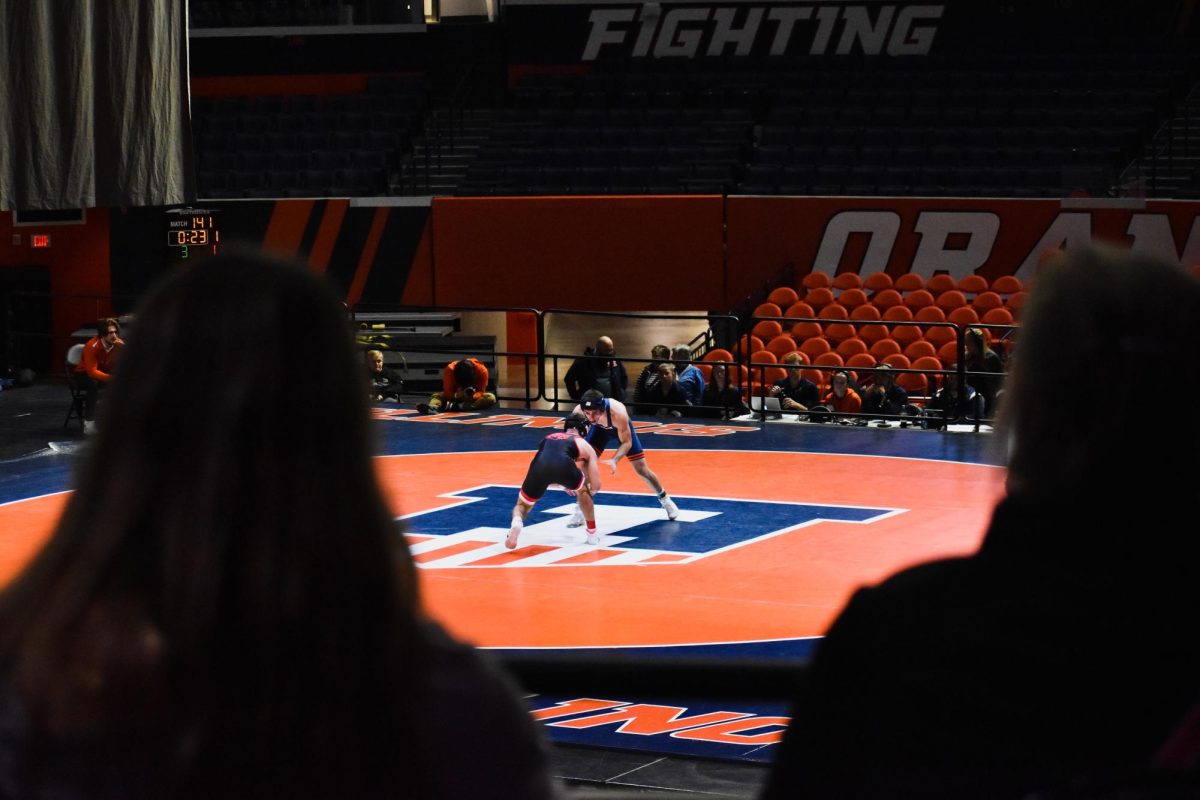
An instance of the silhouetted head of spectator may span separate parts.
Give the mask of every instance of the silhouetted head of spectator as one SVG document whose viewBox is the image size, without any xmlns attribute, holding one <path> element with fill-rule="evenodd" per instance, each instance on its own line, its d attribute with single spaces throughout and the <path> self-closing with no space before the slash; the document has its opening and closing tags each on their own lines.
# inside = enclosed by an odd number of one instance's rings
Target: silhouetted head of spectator
<svg viewBox="0 0 1200 800">
<path fill-rule="evenodd" d="M 361 368 L 342 307 L 327 285 L 303 267 L 232 253 L 175 272 L 146 296 L 138 313 L 138 328 L 110 389 L 104 424 L 76 478 L 76 488 L 50 541 L 0 598 L 0 656 L 36 730 L 60 730 L 65 723 L 104 740 L 106 754 L 123 760 L 170 753 L 153 767 L 192 796 L 228 796 L 225 782 L 245 781 L 242 767 L 304 796 L 341 793 L 346 777 L 356 785 L 346 796 L 376 796 L 382 786 L 397 786 L 396 737 L 415 745 L 416 733 L 405 728 L 408 685 L 422 659 L 412 561 L 375 481 Z"/>
<path fill-rule="evenodd" d="M 663 361 L 669 359 L 671 356 L 671 351 L 669 347 L 663 344 L 657 344 L 652 347 L 651 354 L 651 358 L 656 361 Z"/>
<path fill-rule="evenodd" d="M 607 336 L 602 336 L 597 339 L 594 352 L 599 357 L 609 358 L 615 353 L 615 347 L 612 339 Z"/>
<path fill-rule="evenodd" d="M 674 362 L 677 371 L 681 371 L 690 366 L 691 354 L 690 346 L 681 343 L 676 345 L 672 348 L 671 357 Z"/>
<path fill-rule="evenodd" d="M 1195 421 L 1184 417 L 1179 424 L 1153 430 L 1146 424 L 1162 397 L 1148 392 L 1152 376 L 1166 376 L 1171 410 L 1185 409 L 1200 399 L 1200 281 L 1183 270 L 1143 254 L 1107 248 L 1075 248 L 1042 272 L 1023 311 L 1020 351 L 1000 409 L 1002 428 L 1009 438 L 1009 490 L 1052 497 L 1110 498 L 1134 500 L 1132 493 L 1141 492 L 1140 504 L 1178 488 L 1200 484 L 1200 435 Z M 1102 386 L 1095 386 L 1099 369 L 1106 375 Z M 1081 402 L 1082 392 L 1094 395 Z"/>
</svg>

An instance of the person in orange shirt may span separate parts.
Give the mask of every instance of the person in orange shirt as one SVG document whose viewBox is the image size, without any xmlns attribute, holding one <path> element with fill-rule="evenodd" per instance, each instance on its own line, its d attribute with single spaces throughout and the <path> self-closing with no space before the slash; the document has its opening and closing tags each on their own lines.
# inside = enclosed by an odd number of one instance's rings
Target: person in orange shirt
<svg viewBox="0 0 1200 800">
<path fill-rule="evenodd" d="M 860 397 L 853 389 L 849 388 L 849 381 L 847 373 L 842 370 L 832 375 L 831 388 L 824 397 L 822 402 L 830 407 L 834 414 L 843 414 L 860 413 L 862 405 L 862 401 Z"/>
<path fill-rule="evenodd" d="M 99 390 L 109 383 L 119 355 L 125 343 L 120 337 L 120 324 L 116 318 L 104 318 L 97 321 L 97 335 L 89 340 L 84 347 L 82 358 L 75 368 L 75 382 L 86 390 L 84 413 L 84 433 L 89 434 L 95 432 L 95 423 L 94 418 Z"/>
<path fill-rule="evenodd" d="M 486 391 L 489 380 L 487 367 L 473 357 L 452 362 L 443 371 L 443 391 L 432 394 L 428 403 L 417 404 L 417 408 L 420 413 L 438 413 L 442 411 L 474 411 L 486 409 L 496 404 L 495 394 Z"/>
</svg>

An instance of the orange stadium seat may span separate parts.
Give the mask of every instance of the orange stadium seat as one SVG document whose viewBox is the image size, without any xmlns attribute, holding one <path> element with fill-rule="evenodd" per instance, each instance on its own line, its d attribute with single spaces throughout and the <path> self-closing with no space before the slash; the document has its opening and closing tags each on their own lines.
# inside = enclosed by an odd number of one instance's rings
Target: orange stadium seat
<svg viewBox="0 0 1200 800">
<path fill-rule="evenodd" d="M 780 334 L 769 341 L 766 349 L 773 353 L 779 361 L 784 355 L 797 349 L 797 343 L 790 335 L 784 334 Z"/>
<path fill-rule="evenodd" d="M 837 302 L 849 310 L 853 310 L 869 303 L 869 299 L 864 291 L 859 288 L 849 288 L 841 291 L 837 298 Z"/>
<path fill-rule="evenodd" d="M 952 323 L 959 326 L 970 326 L 978 323 L 978 314 L 971 306 L 962 306 L 949 312 L 947 320 Z"/>
<path fill-rule="evenodd" d="M 739 340 L 739 348 L 741 353 L 744 357 L 751 353 L 765 349 L 764 343 L 760 337 L 752 334 L 748 334 L 742 336 Z"/>
<path fill-rule="evenodd" d="M 774 303 L 781 308 L 786 308 L 798 301 L 799 296 L 794 288 L 786 286 L 782 286 L 773 290 L 768 297 L 768 302 Z"/>
<path fill-rule="evenodd" d="M 944 292 L 939 295 L 936 302 L 938 308 L 942 309 L 947 314 L 954 309 L 967 305 L 968 302 L 964 293 L 956 289 L 952 289 Z"/>
<path fill-rule="evenodd" d="M 816 313 L 812 306 L 802 301 L 797 301 L 787 307 L 784 316 L 791 318 L 814 318 Z"/>
<path fill-rule="evenodd" d="M 910 360 L 901 353 L 896 353 L 880 359 L 880 364 L 887 364 L 895 369 L 906 369 L 910 368 L 911 364 Z"/>
<path fill-rule="evenodd" d="M 857 272 L 843 272 L 836 275 L 833 280 L 833 288 L 841 290 L 862 288 L 863 282 L 860 276 Z"/>
<path fill-rule="evenodd" d="M 824 353 L 829 352 L 833 349 L 828 340 L 822 336 L 806 339 L 800 346 L 799 351 L 806 356 L 809 363 L 818 356 Z"/>
<path fill-rule="evenodd" d="M 980 275 L 974 274 L 966 276 L 959 281 L 957 288 L 960 291 L 968 295 L 974 295 L 988 290 L 988 281 Z"/>
<path fill-rule="evenodd" d="M 887 339 L 889 335 L 887 326 L 877 323 L 872 323 L 863 325 L 858 328 L 858 336 L 870 345 L 874 345 L 878 341 Z"/>
<path fill-rule="evenodd" d="M 1012 313 L 1009 309 L 1002 307 L 990 309 L 983 314 L 980 321 L 986 325 L 1009 325 L 1013 324 L 1013 317 Z"/>
<path fill-rule="evenodd" d="M 946 273 L 939 273 L 930 277 L 925 286 L 926 290 L 936 297 L 942 293 L 956 288 L 957 283 L 953 277 Z"/>
<path fill-rule="evenodd" d="M 802 277 L 800 285 L 804 288 L 810 290 L 817 288 L 828 288 L 832 286 L 832 281 L 829 275 L 825 273 L 817 271 L 813 271 Z"/>
<path fill-rule="evenodd" d="M 858 321 L 879 321 L 882 317 L 880 311 L 875 305 L 867 304 L 852 308 L 850 319 Z"/>
<path fill-rule="evenodd" d="M 820 372 L 822 380 L 817 384 L 822 394 L 827 391 L 832 377 L 833 372 L 844 367 L 844 361 L 842 357 L 835 352 L 830 352 L 819 355 L 814 361 L 814 366 L 821 367 L 825 367 Z"/>
<path fill-rule="evenodd" d="M 755 352 L 751 354 L 750 362 L 750 366 L 752 370 L 757 366 L 765 364 L 774 364 L 778 363 L 778 358 L 772 351 L 764 349 Z"/>
<path fill-rule="evenodd" d="M 998 293 L 989 290 L 979 293 L 972 302 L 972 306 L 981 316 L 990 310 L 1003 307 L 1003 301 L 1001 297 Z"/>
<path fill-rule="evenodd" d="M 936 356 L 937 349 L 934 344 L 924 339 L 920 339 L 912 342 L 905 348 L 904 355 L 913 361 L 923 357 L 932 357 Z"/>
<path fill-rule="evenodd" d="M 913 343 L 923 338 L 923 335 L 920 327 L 910 324 L 901 324 L 894 326 L 891 330 L 891 338 L 898 342 L 902 348 L 906 348 Z"/>
<path fill-rule="evenodd" d="M 1028 296 L 1027 291 L 1018 291 L 1007 298 L 1006 305 L 1013 314 L 1015 319 L 1019 319 L 1021 309 Z"/>
<path fill-rule="evenodd" d="M 939 348 L 937 356 L 944 365 L 949 365 L 957 362 L 958 354 L 958 347 L 957 340 L 953 340 L 942 344 Z"/>
<path fill-rule="evenodd" d="M 834 302 L 822 308 L 817 317 L 823 320 L 846 320 L 850 318 L 849 313 L 845 307 L 838 303 Z"/>
<path fill-rule="evenodd" d="M 781 306 L 773 302 L 765 302 L 758 305 L 754 310 L 752 314 L 753 317 L 776 317 L 783 316 Z"/>
<path fill-rule="evenodd" d="M 924 339 L 932 344 L 936 347 L 940 347 L 944 343 L 948 341 L 955 341 L 957 337 L 955 329 L 948 327 L 936 326 L 938 327 L 929 327 L 924 329 Z"/>
<path fill-rule="evenodd" d="M 781 323 L 774 320 L 764 320 L 755 324 L 752 330 L 752 335 L 757 337 L 763 341 L 768 341 L 776 336 L 780 335 L 783 331 Z"/>
<path fill-rule="evenodd" d="M 919 373 L 901 373 L 896 376 L 896 383 L 908 393 L 909 397 L 909 402 L 913 403 L 918 396 L 922 397 L 926 396 L 928 385 L 928 378 L 925 374 Z"/>
<path fill-rule="evenodd" d="M 878 362 L 889 356 L 902 353 L 902 348 L 900 344 L 893 339 L 888 338 L 879 340 L 871 346 L 870 353 Z"/>
<path fill-rule="evenodd" d="M 919 322 L 945 322 L 945 314 L 943 310 L 934 305 L 929 305 L 915 311 L 914 319 Z"/>
<path fill-rule="evenodd" d="M 892 289 L 884 289 L 876 294 L 872 301 L 873 305 L 883 311 L 894 306 L 902 305 L 903 299 L 899 291 Z"/>
<path fill-rule="evenodd" d="M 924 356 L 912 360 L 912 368 L 934 372 L 944 369 L 941 360 L 935 356 Z"/>
<path fill-rule="evenodd" d="M 914 315 L 911 309 L 902 305 L 894 305 L 885 310 L 883 317 L 884 321 L 899 322 L 909 322 L 914 319 Z"/>
<path fill-rule="evenodd" d="M 846 361 L 847 368 L 852 370 L 851 377 L 856 383 L 858 380 L 858 372 L 873 369 L 877 362 L 874 356 L 867 353 L 861 353 L 849 357 Z"/>
<path fill-rule="evenodd" d="M 840 342 L 851 339 L 856 337 L 857 330 L 852 324 L 844 322 L 830 322 L 825 324 L 824 333 L 825 337 L 832 342 Z"/>
<path fill-rule="evenodd" d="M 924 289 L 909 291 L 904 297 L 904 302 L 906 306 L 914 311 L 930 306 L 934 305 L 934 296 L 928 291 Z"/>
<path fill-rule="evenodd" d="M 705 353 L 702 360 L 711 362 L 716 361 L 730 362 L 734 361 L 732 353 L 728 350 L 720 348 L 715 348 Z"/>
<path fill-rule="evenodd" d="M 696 365 L 703 377 L 706 384 L 710 382 L 711 380 L 712 365 L 702 363 Z"/>
<path fill-rule="evenodd" d="M 885 272 L 873 272 L 867 276 L 863 283 L 863 288 L 870 292 L 875 293 L 892 288 L 894 282 L 890 275 Z"/>
<path fill-rule="evenodd" d="M 997 278 L 991 283 L 990 290 L 1004 296 L 1010 295 L 1023 290 L 1022 281 L 1013 275 L 1005 275 Z"/>
<path fill-rule="evenodd" d="M 901 275 L 896 278 L 893 283 L 893 288 L 900 292 L 909 292 L 925 288 L 925 281 L 921 276 L 915 273 L 909 272 Z"/>
<path fill-rule="evenodd" d="M 792 327 L 791 333 L 794 339 L 798 342 L 802 342 L 810 338 L 823 336 L 823 329 L 821 324 L 817 322 L 797 322 Z"/>
<path fill-rule="evenodd" d="M 834 302 L 834 296 L 831 290 L 826 287 L 818 287 L 809 289 L 803 300 L 817 311 Z"/>
<path fill-rule="evenodd" d="M 844 358 L 849 358 L 855 355 L 869 353 L 869 345 L 862 339 L 856 336 L 841 340 L 835 351 Z"/>
</svg>

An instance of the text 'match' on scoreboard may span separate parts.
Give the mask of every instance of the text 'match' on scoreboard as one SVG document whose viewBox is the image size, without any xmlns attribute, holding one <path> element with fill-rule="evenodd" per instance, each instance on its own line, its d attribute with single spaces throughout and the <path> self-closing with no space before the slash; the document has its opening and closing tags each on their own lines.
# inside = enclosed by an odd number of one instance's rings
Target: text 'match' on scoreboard
<svg viewBox="0 0 1200 800">
<path fill-rule="evenodd" d="M 177 258 L 186 259 L 204 255 L 216 255 L 220 244 L 220 232 L 214 210 L 185 208 L 167 211 L 167 244 Z"/>
</svg>

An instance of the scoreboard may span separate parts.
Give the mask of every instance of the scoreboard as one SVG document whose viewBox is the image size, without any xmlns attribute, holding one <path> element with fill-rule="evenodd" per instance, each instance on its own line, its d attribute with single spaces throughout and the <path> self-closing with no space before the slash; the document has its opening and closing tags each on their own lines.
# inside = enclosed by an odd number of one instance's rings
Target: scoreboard
<svg viewBox="0 0 1200 800">
<path fill-rule="evenodd" d="M 218 253 L 221 237 L 215 211 L 206 209 L 182 208 L 167 211 L 167 244 L 174 259 L 187 259 L 199 256 L 210 256 Z"/>
</svg>

